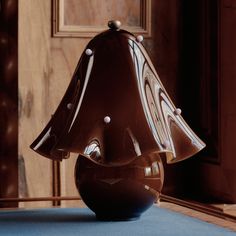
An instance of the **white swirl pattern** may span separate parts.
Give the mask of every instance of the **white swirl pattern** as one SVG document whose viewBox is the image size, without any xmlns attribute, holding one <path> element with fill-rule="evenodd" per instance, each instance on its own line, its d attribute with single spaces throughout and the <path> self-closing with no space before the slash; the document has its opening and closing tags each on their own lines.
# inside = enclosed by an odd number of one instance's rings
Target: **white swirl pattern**
<svg viewBox="0 0 236 236">
<path fill-rule="evenodd" d="M 144 49 L 133 41 L 129 39 L 130 51 L 133 59 L 137 77 L 138 86 L 142 104 L 147 122 L 148 122 L 149 126 L 160 152 L 170 152 L 173 154 L 167 160 L 169 163 L 179 161 L 192 155 L 205 146 L 203 142 L 199 139 L 186 123 L 180 114 L 176 114 L 176 108 L 167 93 L 152 65 L 150 65 L 151 61 L 147 59 L 147 54 L 143 55 Z M 184 145 L 186 145 L 186 150 L 182 151 Z M 181 148 L 181 152 L 177 151 Z"/>
</svg>

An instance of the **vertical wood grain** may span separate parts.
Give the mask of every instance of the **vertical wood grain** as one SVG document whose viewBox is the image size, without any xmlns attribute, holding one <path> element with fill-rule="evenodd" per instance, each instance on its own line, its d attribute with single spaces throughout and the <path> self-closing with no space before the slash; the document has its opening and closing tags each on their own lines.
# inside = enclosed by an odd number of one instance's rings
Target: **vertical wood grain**
<svg viewBox="0 0 236 236">
<path fill-rule="evenodd" d="M 53 4 L 53 37 L 93 37 L 102 31 L 106 30 L 107 22 L 110 20 L 119 20 L 122 22 L 123 28 L 135 34 L 141 34 L 145 37 L 149 38 L 151 35 L 151 0 L 98 0 L 66 0 L 68 1 L 60 0 L 52 0 Z"/>
<path fill-rule="evenodd" d="M 32 142 L 42 130 L 55 110 L 65 92 L 81 53 L 85 46 L 88 40 L 84 39 L 56 39 L 51 37 L 51 1 L 45 0 L 21 0 L 19 3 L 19 98 L 20 102 L 19 115 L 19 154 L 23 161 L 19 171 L 24 172 L 26 182 L 21 182 L 20 184 L 24 190 L 20 192 L 20 196 L 37 197 L 52 196 L 53 192 L 52 182 L 53 184 L 52 161 L 41 156 L 33 152 L 29 147 Z M 62 176 L 64 176 L 64 185 L 70 185 L 73 178 L 66 176 L 63 172 L 67 172 L 72 168 L 74 161 L 73 157 L 64 163 L 60 164 L 62 167 Z M 24 207 L 51 206 L 50 202 L 42 202 L 38 203 L 22 203 L 19 205 Z M 72 195 L 76 191 L 61 186 L 62 190 L 62 195 Z"/>
<path fill-rule="evenodd" d="M 89 26 L 93 25 L 100 26 L 106 26 L 108 21 L 112 19 L 121 21 L 123 25 L 130 26 L 139 27 L 141 23 L 141 18 L 140 20 L 141 12 L 141 1 L 139 0 L 79 0 L 65 0 L 64 3 L 65 10 L 64 11 L 64 17 L 65 25 L 78 25 Z"/>
</svg>

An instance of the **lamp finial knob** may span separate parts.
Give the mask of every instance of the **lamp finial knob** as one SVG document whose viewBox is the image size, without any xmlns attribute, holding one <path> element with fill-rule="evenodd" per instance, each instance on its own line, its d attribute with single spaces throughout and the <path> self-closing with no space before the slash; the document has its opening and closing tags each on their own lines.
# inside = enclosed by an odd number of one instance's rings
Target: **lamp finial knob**
<svg viewBox="0 0 236 236">
<path fill-rule="evenodd" d="M 108 23 L 108 27 L 112 30 L 119 30 L 121 26 L 121 22 L 117 20 L 110 20 Z"/>
</svg>

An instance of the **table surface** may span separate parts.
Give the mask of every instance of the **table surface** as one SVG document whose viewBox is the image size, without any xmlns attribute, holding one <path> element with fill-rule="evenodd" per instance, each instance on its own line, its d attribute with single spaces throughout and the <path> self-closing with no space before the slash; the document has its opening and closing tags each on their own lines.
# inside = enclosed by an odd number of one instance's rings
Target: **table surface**
<svg viewBox="0 0 236 236">
<path fill-rule="evenodd" d="M 56 236 L 65 235 L 104 235 L 102 236 L 110 235 L 114 236 L 123 235 L 133 235 L 137 236 L 141 235 L 182 236 L 214 236 L 236 236 L 236 232 L 231 231 L 227 229 L 178 213 L 165 209 L 153 206 L 143 214 L 139 220 L 133 221 L 121 221 L 115 222 L 109 221 L 105 222 L 96 220 L 95 214 L 87 208 L 56 208 L 44 209 L 16 210 L 0 211 L 0 235 L 37 235 L 58 235 Z"/>
</svg>

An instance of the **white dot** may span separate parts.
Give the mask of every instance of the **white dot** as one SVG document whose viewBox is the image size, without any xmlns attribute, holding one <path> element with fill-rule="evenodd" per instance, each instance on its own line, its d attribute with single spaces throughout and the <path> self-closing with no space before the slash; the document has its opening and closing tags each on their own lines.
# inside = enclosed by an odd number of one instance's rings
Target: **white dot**
<svg viewBox="0 0 236 236">
<path fill-rule="evenodd" d="M 176 116 L 177 115 L 180 115 L 182 112 L 183 111 L 179 108 L 178 107 L 175 111 Z"/>
<path fill-rule="evenodd" d="M 166 148 L 170 147 L 170 143 L 169 140 L 165 140 L 163 143 L 164 147 Z"/>
<path fill-rule="evenodd" d="M 105 116 L 104 118 L 104 122 L 107 124 L 111 122 L 111 118 L 109 116 Z"/>
<path fill-rule="evenodd" d="M 68 109 L 70 110 L 72 108 L 73 104 L 72 103 L 68 103 L 67 106 Z"/>
<path fill-rule="evenodd" d="M 85 54 L 89 56 L 93 54 L 93 51 L 92 50 L 88 48 L 88 49 L 85 50 Z"/>
<path fill-rule="evenodd" d="M 142 42 L 144 38 L 143 37 L 142 35 L 138 35 L 136 38 L 136 39 L 138 42 Z"/>
<path fill-rule="evenodd" d="M 148 190 L 151 188 L 147 185 L 144 185 L 144 187 L 147 191 Z"/>
</svg>

